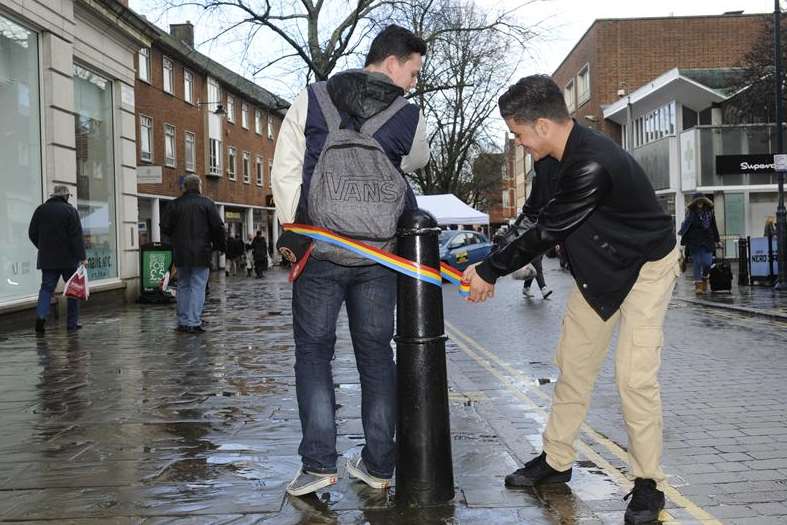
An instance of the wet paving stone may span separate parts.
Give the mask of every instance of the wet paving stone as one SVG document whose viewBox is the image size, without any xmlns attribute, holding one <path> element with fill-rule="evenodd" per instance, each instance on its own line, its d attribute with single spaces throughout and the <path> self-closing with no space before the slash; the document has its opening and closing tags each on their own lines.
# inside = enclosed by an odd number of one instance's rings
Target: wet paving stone
<svg viewBox="0 0 787 525">
<path fill-rule="evenodd" d="M 394 488 L 381 493 L 347 477 L 340 457 L 338 484 L 307 498 L 288 498 L 284 489 L 299 467 L 300 424 L 295 396 L 290 286 L 283 271 L 272 271 L 262 280 L 213 275 L 205 312 L 208 332 L 200 336 L 175 333 L 174 305 L 133 305 L 85 311 L 82 331 L 70 336 L 53 320 L 45 337 L 35 337 L 27 326 L 2 330 L 0 345 L 0 520 L 33 523 L 238 524 L 571 524 L 621 523 L 626 489 L 606 471 L 582 456 L 570 485 L 534 491 L 511 491 L 503 487 L 503 478 L 538 451 L 556 373 L 550 354 L 558 335 L 546 327 L 559 322 L 562 307 L 558 283 L 554 300 L 524 305 L 520 296 L 500 292 L 495 310 L 474 310 L 470 318 L 450 287 L 446 287 L 446 317 L 496 352 L 487 361 L 529 399 L 516 395 L 501 377 L 493 376 L 452 339 L 447 346 L 456 499 L 449 504 L 427 509 L 398 508 Z M 771 486 L 734 486 L 729 516 L 758 516 L 752 506 L 778 494 L 784 476 L 778 447 L 758 448 L 768 456 L 743 455 L 786 422 L 774 417 L 781 399 L 777 388 L 759 427 L 739 425 L 726 406 L 694 439 L 728 439 L 710 454 L 680 455 L 669 475 L 691 487 L 691 476 L 702 473 L 685 458 L 708 456 L 744 465 L 745 471 L 715 469 L 707 472 L 734 474 L 739 483 L 767 480 Z M 363 443 L 360 388 L 345 315 L 341 314 L 333 369 L 336 387 L 337 449 L 345 458 L 359 451 Z M 525 316 L 533 329 L 515 337 L 544 351 L 511 353 L 509 325 Z M 602 416 L 613 420 L 614 382 L 600 381 Z M 620 422 L 603 428 L 605 437 L 625 447 L 625 431 Z M 602 448 L 593 448 L 614 468 L 625 470 L 625 463 Z M 667 389 L 664 400 L 675 401 L 676 411 L 667 417 L 679 419 L 681 397 Z M 689 444 L 689 437 L 678 435 L 680 450 L 714 444 Z M 707 501 L 718 506 L 727 492 L 713 490 Z M 720 388 L 716 398 L 735 400 Z M 709 402 L 701 410 L 722 409 Z M 697 320 L 687 319 L 690 326 L 705 326 Z M 684 429 L 696 416 L 687 413 Z M 691 519 L 676 508 L 673 516 Z M 705 315 L 703 321 L 728 322 Z M 686 412 L 697 408 L 685 402 Z"/>
</svg>

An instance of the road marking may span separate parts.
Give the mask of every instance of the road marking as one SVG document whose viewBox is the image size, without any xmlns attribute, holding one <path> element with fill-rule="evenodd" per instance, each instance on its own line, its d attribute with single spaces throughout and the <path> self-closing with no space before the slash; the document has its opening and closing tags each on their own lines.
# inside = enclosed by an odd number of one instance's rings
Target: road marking
<svg viewBox="0 0 787 525">
<path fill-rule="evenodd" d="M 506 377 L 488 363 L 491 361 L 510 374 L 512 378 L 518 378 L 528 384 L 536 384 L 535 380 L 501 360 L 497 355 L 491 352 L 478 342 L 465 334 L 446 320 L 445 324 L 449 335 L 462 350 L 501 381 L 513 394 L 526 403 L 532 408 L 547 416 L 547 412 L 539 406 Z M 721 525 L 720 521 L 694 503 L 665 481 L 664 486 L 665 495 L 676 504 L 684 509 L 696 519 L 708 525 Z M 624 474 L 605 460 L 588 445 L 581 440 L 578 440 L 578 450 L 591 460 L 623 488 L 630 488 L 632 483 Z M 586 435 L 620 459 L 628 463 L 627 453 L 618 445 L 602 435 L 584 422 L 581 429 Z M 528 390 L 537 394 L 541 399 L 549 401 L 551 397 L 539 389 Z M 662 511 L 663 521 L 675 521 L 666 511 Z M 474 348 L 489 360 L 485 359 L 474 352 L 468 345 Z"/>
</svg>

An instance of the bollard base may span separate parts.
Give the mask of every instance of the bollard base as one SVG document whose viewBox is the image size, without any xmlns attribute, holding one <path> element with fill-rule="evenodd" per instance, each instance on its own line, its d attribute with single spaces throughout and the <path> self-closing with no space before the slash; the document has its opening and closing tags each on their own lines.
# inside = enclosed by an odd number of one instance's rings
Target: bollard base
<svg viewBox="0 0 787 525">
<path fill-rule="evenodd" d="M 399 396 L 398 454 L 396 477 L 396 503 L 407 506 L 427 506 L 447 503 L 455 497 L 454 488 L 446 366 L 445 359 L 445 337 L 440 337 L 426 343 L 417 344 L 407 343 L 400 339 L 397 343 L 397 365 Z"/>
</svg>

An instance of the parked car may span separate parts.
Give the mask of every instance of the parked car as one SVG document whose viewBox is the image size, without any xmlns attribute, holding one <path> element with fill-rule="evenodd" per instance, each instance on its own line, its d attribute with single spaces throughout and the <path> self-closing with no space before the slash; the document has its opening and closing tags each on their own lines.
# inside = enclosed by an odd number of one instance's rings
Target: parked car
<svg viewBox="0 0 787 525">
<path fill-rule="evenodd" d="M 440 260 L 460 270 L 464 270 L 469 265 L 480 261 L 487 257 L 492 249 L 492 245 L 485 236 L 481 233 L 473 231 L 455 230 L 447 230 L 441 232 L 439 237 L 440 255 Z"/>
</svg>

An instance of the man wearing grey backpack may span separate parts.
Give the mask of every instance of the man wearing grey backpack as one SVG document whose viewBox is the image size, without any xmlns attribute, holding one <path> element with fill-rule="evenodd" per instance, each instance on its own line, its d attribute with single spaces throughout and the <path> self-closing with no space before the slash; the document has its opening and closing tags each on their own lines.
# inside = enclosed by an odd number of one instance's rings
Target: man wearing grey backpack
<svg viewBox="0 0 787 525">
<path fill-rule="evenodd" d="M 390 25 L 373 39 L 363 70 L 349 70 L 312 85 L 299 94 L 288 111 L 277 139 L 272 176 L 273 194 L 281 224 L 296 222 L 319 226 L 385 250 L 394 250 L 396 223 L 403 210 L 417 207 L 414 195 L 403 174 L 422 167 L 430 160 L 424 119 L 418 107 L 407 102 L 403 96 L 415 86 L 426 50 L 425 42 L 403 27 Z M 361 413 L 366 442 L 360 455 L 346 461 L 349 475 L 379 490 L 389 487 L 395 464 L 396 374 L 391 345 L 396 297 L 396 273 L 342 249 L 316 240 L 310 259 L 293 286 L 293 317 L 296 352 L 296 389 L 303 436 L 298 450 L 303 464 L 286 490 L 293 496 L 302 496 L 336 483 L 337 463 L 334 385 L 331 364 L 335 349 L 337 320 L 341 307 L 345 303 L 362 391 Z"/>
</svg>

